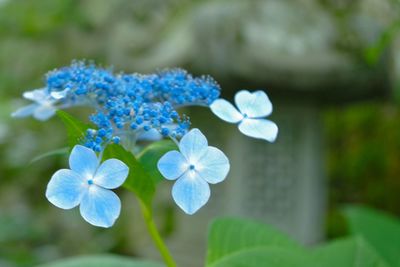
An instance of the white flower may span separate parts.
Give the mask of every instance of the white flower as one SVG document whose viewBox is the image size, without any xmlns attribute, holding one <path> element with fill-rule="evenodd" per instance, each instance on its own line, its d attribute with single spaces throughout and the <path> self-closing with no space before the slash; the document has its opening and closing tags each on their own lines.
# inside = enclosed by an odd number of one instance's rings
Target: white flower
<svg viewBox="0 0 400 267">
<path fill-rule="evenodd" d="M 107 228 L 112 226 L 120 215 L 121 205 L 120 200 L 116 194 L 110 189 L 115 189 L 121 186 L 128 176 L 129 170 L 128 166 L 118 159 L 109 159 L 100 164 L 100 161 L 93 150 L 79 145 L 76 145 L 72 151 L 69 159 L 70 169 L 63 169 L 56 172 L 51 179 L 47 187 L 46 194 L 47 199 L 56 206 L 62 209 L 71 209 L 79 205 L 81 215 L 86 221 L 95 226 Z"/>
<path fill-rule="evenodd" d="M 251 137 L 266 140 L 270 142 L 274 142 L 278 133 L 278 126 L 273 122 L 264 118 L 272 113 L 272 104 L 265 92 L 261 91 L 256 91 L 252 93 L 243 89 L 235 95 L 235 102 L 239 110 L 238 110 L 229 102 L 223 99 L 216 99 L 210 106 L 212 112 L 221 119 L 230 123 L 239 123 L 239 130 L 244 134 Z"/>
<path fill-rule="evenodd" d="M 50 118 L 55 115 L 56 111 L 56 107 L 53 105 L 58 101 L 47 93 L 45 89 L 36 89 L 36 90 L 25 92 L 23 95 L 24 98 L 35 102 L 27 106 L 23 107 L 12 113 L 12 117 L 18 118 L 22 118 L 32 116 L 36 119 L 42 121 L 48 120 Z"/>
<path fill-rule="evenodd" d="M 223 152 L 216 148 L 208 145 L 206 137 L 197 129 L 193 129 L 182 138 L 179 144 L 179 151 L 174 150 L 167 153 L 158 161 L 158 168 L 161 174 L 168 180 L 177 180 L 173 187 L 172 194 L 173 198 L 179 207 L 187 214 L 193 214 L 208 202 L 210 195 L 210 190 L 209 183 L 214 184 L 222 182 L 226 177 L 230 168 L 230 164 L 228 159 Z"/>
</svg>

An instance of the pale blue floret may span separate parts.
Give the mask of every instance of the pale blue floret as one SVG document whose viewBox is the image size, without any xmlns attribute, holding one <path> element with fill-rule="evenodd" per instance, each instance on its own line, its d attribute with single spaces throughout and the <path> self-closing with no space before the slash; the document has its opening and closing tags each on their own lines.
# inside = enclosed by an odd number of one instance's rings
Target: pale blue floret
<svg viewBox="0 0 400 267">
<path fill-rule="evenodd" d="M 273 109 L 272 104 L 265 92 L 261 91 L 256 91 L 252 93 L 243 89 L 235 95 L 235 103 L 239 110 L 238 110 L 229 102 L 223 99 L 216 99 L 210 106 L 212 112 L 221 119 L 230 123 L 239 123 L 239 130 L 244 134 L 251 137 L 266 140 L 270 142 L 275 142 L 278 132 L 278 126 L 273 122 L 264 118 L 271 114 Z"/>
<path fill-rule="evenodd" d="M 72 151 L 69 160 L 70 169 L 63 169 L 56 172 L 51 179 L 47 187 L 46 196 L 49 201 L 56 206 L 62 209 L 71 209 L 79 205 L 81 216 L 89 223 L 95 226 L 107 228 L 112 226 L 119 216 L 121 207 L 120 199 L 111 189 L 117 188 L 123 184 L 127 177 L 130 169 L 121 161 L 116 159 L 110 159 L 105 161 L 101 164 L 94 151 L 83 146 L 77 145 Z"/>
<path fill-rule="evenodd" d="M 177 180 L 173 187 L 172 192 L 173 198 L 179 207 L 187 214 L 193 214 L 206 204 L 210 196 L 210 190 L 209 183 L 214 184 L 222 182 L 226 177 L 230 168 L 230 164 L 228 159 L 223 152 L 216 148 L 208 145 L 206 137 L 197 129 L 193 129 L 182 138 L 179 144 L 179 151 L 171 151 L 165 154 L 158 162 L 158 168 L 162 175 L 169 180 Z"/>
<path fill-rule="evenodd" d="M 57 100 L 52 97 L 45 89 L 36 89 L 36 90 L 25 92 L 23 95 L 24 98 L 33 101 L 34 103 L 27 106 L 20 108 L 11 115 L 16 118 L 20 118 L 32 116 L 36 119 L 42 121 L 48 120 L 50 118 L 55 115 L 57 109 L 55 106 Z"/>
</svg>

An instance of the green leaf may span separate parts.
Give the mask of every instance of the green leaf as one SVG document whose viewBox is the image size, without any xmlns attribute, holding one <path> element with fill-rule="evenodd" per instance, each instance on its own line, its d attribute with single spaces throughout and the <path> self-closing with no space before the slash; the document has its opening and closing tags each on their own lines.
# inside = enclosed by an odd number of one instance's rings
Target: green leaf
<svg viewBox="0 0 400 267">
<path fill-rule="evenodd" d="M 91 126 L 90 125 L 80 121 L 80 120 L 65 112 L 61 110 L 58 110 L 57 113 L 58 117 L 61 119 L 65 126 L 67 130 L 68 136 L 68 141 L 70 148 L 72 148 L 76 145 L 82 142 L 82 141 L 86 134 L 87 129 L 91 128 Z"/>
<path fill-rule="evenodd" d="M 314 251 L 314 255 L 310 259 L 309 266 L 338 267 L 386 267 L 388 266 L 365 240 L 361 237 L 356 237 L 352 238 L 348 238 L 332 242 L 324 246 L 318 248 Z"/>
<path fill-rule="evenodd" d="M 361 235 L 381 256 L 387 263 L 394 267 L 400 267 L 400 223 L 398 219 L 388 215 L 365 207 L 357 206 L 352 206 L 345 209 L 345 215 L 349 223 L 351 233 L 357 235 Z"/>
<path fill-rule="evenodd" d="M 69 147 L 64 147 L 66 148 L 62 148 L 50 151 L 37 156 L 31 160 L 30 164 L 32 164 L 43 159 L 54 156 L 63 155 L 67 155 L 69 151 Z"/>
<path fill-rule="evenodd" d="M 209 267 L 257 267 L 261 266 L 276 267 L 308 267 L 312 266 L 321 267 L 388 267 L 373 249 L 361 238 L 352 238 L 332 242 L 311 252 L 306 250 L 284 246 L 276 246 L 256 247 L 249 249 L 239 250 L 224 257 L 211 264 L 207 265 Z"/>
<path fill-rule="evenodd" d="M 211 264 L 231 254 L 250 249 L 262 247 L 266 248 L 269 247 L 283 247 L 291 249 L 297 249 L 301 247 L 294 241 L 274 228 L 264 224 L 248 220 L 229 218 L 222 218 L 214 221 L 210 226 L 208 238 L 208 244 L 207 263 Z"/>
<path fill-rule="evenodd" d="M 104 152 L 104 159 L 116 158 L 122 161 L 129 166 L 129 175 L 123 186 L 134 193 L 138 196 L 149 209 L 151 207 L 152 199 L 155 193 L 155 185 L 153 180 L 147 172 L 135 157 L 133 154 L 125 150 L 121 145 L 112 144 L 107 146 Z"/>
<path fill-rule="evenodd" d="M 300 251 L 286 248 L 274 247 L 260 247 L 258 248 L 248 249 L 239 251 L 235 253 L 231 254 L 212 264 L 206 266 L 213 267 L 280 267 L 325 267 L 320 265 L 310 265 L 309 262 L 308 254 Z"/>
<path fill-rule="evenodd" d="M 178 149 L 175 143 L 169 140 L 164 140 L 157 142 L 153 143 L 146 147 L 138 156 L 138 160 L 142 165 L 154 182 L 157 183 L 164 179 L 160 172 L 158 171 L 157 164 L 160 158 L 166 153 L 172 150 Z"/>
<path fill-rule="evenodd" d="M 376 267 L 388 267 L 387 263 L 380 256 L 373 248 L 372 246 L 361 237 L 354 237 L 332 242 L 313 250 L 306 250 L 288 237 L 271 227 L 257 222 L 240 219 L 226 218 L 218 219 L 212 223 L 209 233 L 209 243 L 207 263 L 206 267 L 257 267 L 261 266 L 276 267 Z"/>
<path fill-rule="evenodd" d="M 88 256 L 78 257 L 67 259 L 62 260 L 52 263 L 41 265 L 38 267 L 162 267 L 163 265 L 154 262 L 133 260 L 129 258 L 125 257 L 109 255 L 98 255 L 96 256 Z"/>
</svg>

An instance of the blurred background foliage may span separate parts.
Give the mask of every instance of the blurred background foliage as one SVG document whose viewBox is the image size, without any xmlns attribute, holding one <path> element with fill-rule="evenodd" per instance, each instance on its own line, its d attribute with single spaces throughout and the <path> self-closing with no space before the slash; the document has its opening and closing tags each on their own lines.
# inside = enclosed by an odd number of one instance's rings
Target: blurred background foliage
<svg viewBox="0 0 400 267">
<path fill-rule="evenodd" d="M 113 66 L 128 71 L 146 71 L 170 65 L 171 58 L 178 58 L 175 62 L 196 72 L 196 58 L 186 61 L 187 48 L 194 47 L 196 42 L 187 37 L 190 31 L 182 18 L 190 15 L 197 6 L 211 2 L 231 8 L 229 1 L 171 0 L 100 1 L 90 0 L 41 0 L 37 1 L 17 0 L 0 0 L 0 237 L 0 266 L 26 266 L 66 256 L 106 251 L 135 256 L 137 243 L 150 241 L 140 233 L 144 230 L 131 221 L 142 219 L 130 200 L 124 201 L 123 213 L 115 227 L 107 231 L 96 229 L 86 224 L 76 215 L 77 211 L 62 213 L 55 209 L 45 200 L 43 192 L 51 174 L 65 165 L 65 158 L 59 155 L 30 164 L 31 160 L 41 153 L 62 147 L 66 137 L 61 123 L 56 118 L 45 124 L 30 120 L 11 120 L 10 113 L 25 102 L 20 97 L 23 91 L 41 87 L 44 73 L 56 67 L 69 64 L 72 59 L 92 59 L 100 64 Z M 373 65 L 378 63 L 382 55 L 388 54 L 392 83 L 392 99 L 363 102 L 349 105 L 330 105 L 323 114 L 327 147 L 327 163 L 329 182 L 329 213 L 327 223 L 327 236 L 331 238 L 341 235 L 347 230 L 338 211 L 343 203 L 362 203 L 400 215 L 400 129 L 400 60 L 398 36 L 400 21 L 399 16 L 400 4 L 398 0 L 372 1 L 342 1 L 319 0 L 314 4 L 326 10 L 343 26 L 344 36 L 336 45 L 338 50 L 353 51 L 360 61 Z M 376 17 L 362 17 L 361 26 L 365 20 L 381 20 L 382 31 L 366 27 L 362 29 L 367 39 L 356 39 L 351 29 L 346 26 L 349 15 L 359 12 L 359 2 L 370 2 L 368 12 L 379 13 Z M 174 231 L 172 204 L 163 204 L 157 208 L 164 235 Z M 212 30 L 214 35 L 224 37 L 222 46 L 229 50 L 231 42 L 237 42 L 240 46 L 243 36 L 229 34 L 230 27 Z M 152 59 L 144 61 L 149 50 L 154 48 L 156 61 Z M 165 36 L 175 36 L 174 41 L 161 42 Z M 220 76 L 217 65 L 207 67 Z M 229 56 L 229 51 L 221 51 L 216 55 Z M 205 6 L 202 12 L 214 12 Z M 229 64 L 225 57 L 219 64 Z M 359 43 L 367 44 L 363 49 L 359 49 Z M 385 6 L 375 9 L 375 5 Z M 311 1 L 299 1 L 307 4 Z"/>
<path fill-rule="evenodd" d="M 350 107 L 330 109 L 325 115 L 326 137 L 328 149 L 327 162 L 329 181 L 329 200 L 330 210 L 328 224 L 328 236 L 333 237 L 344 234 L 346 230 L 343 220 L 339 212 L 341 205 L 347 203 L 363 203 L 376 208 L 390 212 L 398 216 L 400 214 L 399 199 L 400 181 L 399 177 L 400 159 L 399 149 L 400 127 L 400 117 L 398 103 L 371 103 L 358 104 Z"/>
</svg>

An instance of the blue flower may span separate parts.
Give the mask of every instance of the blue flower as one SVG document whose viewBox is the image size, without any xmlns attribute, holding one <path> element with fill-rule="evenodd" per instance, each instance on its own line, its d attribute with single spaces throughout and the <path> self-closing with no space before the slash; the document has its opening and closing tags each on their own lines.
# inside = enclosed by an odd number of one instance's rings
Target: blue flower
<svg viewBox="0 0 400 267">
<path fill-rule="evenodd" d="M 19 118 L 27 117 L 32 116 L 36 119 L 42 121 L 48 120 L 50 118 L 55 115 L 57 108 L 53 105 L 58 101 L 47 93 L 46 89 L 36 89 L 36 90 L 25 92 L 23 95 L 24 98 L 33 101 L 34 103 L 19 109 L 12 114 L 12 117 Z"/>
<path fill-rule="evenodd" d="M 207 138 L 197 129 L 193 129 L 182 138 L 179 145 L 180 152 L 176 151 L 171 151 L 165 154 L 158 162 L 158 169 L 165 178 L 169 180 L 177 180 L 173 187 L 172 192 L 173 199 L 182 210 L 188 214 L 193 214 L 208 202 L 210 195 L 210 188 L 208 183 L 215 184 L 223 181 L 226 177 L 229 171 L 230 167 L 229 161 L 222 151 L 214 147 L 208 145 Z"/>
<path fill-rule="evenodd" d="M 90 62 L 84 61 L 73 61 L 71 65 L 50 71 L 46 76 L 44 89 L 26 93 L 23 95 L 34 103 L 13 113 L 13 117 L 25 117 L 32 116 L 40 120 L 47 120 L 55 114 L 56 110 L 77 106 L 86 106 L 94 108 L 95 112 L 90 116 L 90 120 L 96 125 L 95 130 L 99 133 L 85 136 L 84 145 L 98 152 L 102 151 L 111 141 L 123 142 L 141 139 L 136 137 L 151 139 L 164 137 L 181 138 L 188 131 L 190 124 L 189 117 L 178 114 L 177 109 L 187 106 L 207 106 L 220 96 L 220 87 L 215 80 L 208 76 L 195 77 L 182 69 L 165 70 L 145 75 L 136 73 L 132 74 L 115 73 L 112 68 L 101 68 Z"/>
<path fill-rule="evenodd" d="M 51 179 L 47 187 L 46 196 L 49 201 L 56 206 L 62 209 L 72 209 L 80 204 L 80 212 L 83 218 L 92 225 L 106 228 L 111 227 L 119 216 L 121 207 L 121 202 L 117 195 L 109 189 L 114 189 L 122 185 L 128 176 L 129 169 L 122 161 L 115 159 L 111 159 L 104 161 L 100 166 L 100 161 L 94 151 L 83 146 L 77 145 L 72 151 L 69 160 L 70 169 L 63 169 L 56 172 Z"/>
<path fill-rule="evenodd" d="M 263 118 L 271 114 L 273 109 L 272 104 L 264 91 L 255 91 L 253 94 L 245 90 L 241 90 L 235 96 L 235 101 L 239 111 L 230 103 L 223 99 L 216 99 L 210 106 L 213 113 L 223 120 L 232 123 L 239 123 L 239 130 L 244 134 L 251 137 L 266 140 L 270 142 L 274 142 L 278 133 L 278 127 L 274 122 L 264 119 Z"/>
</svg>

